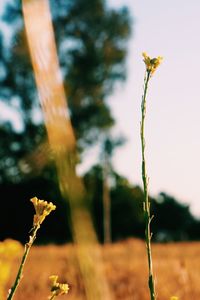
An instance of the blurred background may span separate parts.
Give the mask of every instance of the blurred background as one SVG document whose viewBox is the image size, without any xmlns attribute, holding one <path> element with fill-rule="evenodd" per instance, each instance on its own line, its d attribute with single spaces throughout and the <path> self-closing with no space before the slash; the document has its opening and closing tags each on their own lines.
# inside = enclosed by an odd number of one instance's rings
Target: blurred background
<svg viewBox="0 0 200 300">
<path fill-rule="evenodd" d="M 152 223 L 153 238 L 155 242 L 200 240 L 200 213 L 198 179 L 198 172 L 200 143 L 198 139 L 199 120 L 198 111 L 199 105 L 198 96 L 199 44 L 197 38 L 199 23 L 198 12 L 200 4 L 196 1 L 186 4 L 181 1 L 162 3 L 155 1 L 151 4 L 144 1 L 112 1 L 94 0 L 89 2 L 84 0 L 65 1 L 61 0 L 52 1 L 50 5 L 58 58 L 68 105 L 66 114 L 70 117 L 77 144 L 76 172 L 83 182 L 86 191 L 85 204 L 91 215 L 95 231 L 100 242 L 113 242 L 132 237 L 144 238 L 144 224 L 142 204 L 143 196 L 141 177 L 141 164 L 139 128 L 140 122 L 140 106 L 144 73 L 145 69 L 141 54 L 144 50 L 152 57 L 160 55 L 164 57 L 163 62 L 151 81 L 148 97 L 147 126 L 146 131 L 148 174 L 150 178 L 149 188 L 152 201 L 152 213 L 157 215 Z M 3 0 L 0 5 L 0 140 L 0 177 L 1 209 L 0 213 L 1 241 L 9 237 L 23 242 L 27 240 L 27 233 L 32 225 L 33 209 L 28 200 L 34 196 L 56 203 L 57 211 L 45 221 L 37 240 L 38 244 L 70 242 L 73 238 L 70 227 L 69 214 L 70 207 L 67 199 L 63 199 L 54 159 L 49 146 L 44 117 L 37 91 L 23 20 L 21 1 Z"/>
</svg>

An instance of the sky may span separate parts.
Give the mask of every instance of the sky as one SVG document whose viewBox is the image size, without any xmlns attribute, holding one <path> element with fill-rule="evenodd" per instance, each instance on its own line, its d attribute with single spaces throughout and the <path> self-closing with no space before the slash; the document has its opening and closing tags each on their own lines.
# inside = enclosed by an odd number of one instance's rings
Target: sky
<svg viewBox="0 0 200 300">
<path fill-rule="evenodd" d="M 174 197 L 181 202 L 189 204 L 193 214 L 200 218 L 200 192 L 199 183 L 200 177 L 199 173 L 200 167 L 200 137 L 199 133 L 200 125 L 200 97 L 199 93 L 200 45 L 199 37 L 200 21 L 199 15 L 200 9 L 200 1 L 172 0 L 165 1 L 159 0 L 108 0 L 109 5 L 115 7 L 128 6 L 133 19 L 133 32 L 129 42 L 127 61 L 127 81 L 117 86 L 113 94 L 109 97 L 108 101 L 116 121 L 116 131 L 125 135 L 127 143 L 116 151 L 113 160 L 113 164 L 118 173 L 128 178 L 133 185 L 142 185 L 141 170 L 140 122 L 141 116 L 140 108 L 145 67 L 143 61 L 142 52 L 146 52 L 152 57 L 163 56 L 163 62 L 152 78 L 150 83 L 147 97 L 146 138 L 147 171 L 149 179 L 149 191 L 151 196 L 157 196 L 160 192 L 164 192 Z M 92 163 L 92 159 L 95 155 L 95 150 L 92 155 L 91 152 L 83 165 L 84 170 Z"/>
<path fill-rule="evenodd" d="M 164 1 L 160 0 L 146 1 L 142 0 L 138 1 L 126 0 L 121 1 L 115 0 L 109 0 L 111 6 L 120 6 L 125 3 L 129 8 L 134 20 L 133 26 L 133 33 L 130 41 L 127 62 L 127 79 L 125 83 L 117 87 L 114 94 L 110 98 L 110 103 L 114 115 L 117 121 L 117 128 L 119 132 L 123 132 L 128 140 L 124 147 L 116 151 L 113 162 L 117 171 L 128 178 L 131 183 L 142 185 L 141 174 L 140 122 L 141 116 L 140 108 L 144 73 L 145 69 L 142 57 L 142 52 L 146 52 L 152 57 L 163 56 L 163 62 L 153 76 L 150 83 L 147 97 L 146 138 L 147 171 L 149 178 L 149 192 L 153 197 L 162 191 L 174 197 L 181 202 L 189 205 L 193 214 L 200 218 L 200 172 L 200 97 L 199 93 L 200 45 L 199 35 L 200 23 L 199 13 L 200 9 L 200 2 L 196 0 L 191 1 L 175 0 Z"/>
</svg>

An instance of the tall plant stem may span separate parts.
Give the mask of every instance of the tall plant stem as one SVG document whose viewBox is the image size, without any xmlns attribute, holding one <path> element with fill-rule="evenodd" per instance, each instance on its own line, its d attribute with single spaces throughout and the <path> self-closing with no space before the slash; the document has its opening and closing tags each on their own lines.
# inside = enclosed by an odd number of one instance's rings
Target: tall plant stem
<svg viewBox="0 0 200 300">
<path fill-rule="evenodd" d="M 150 204 L 148 192 L 148 179 L 146 170 L 145 149 L 145 136 L 144 132 L 146 111 L 146 97 L 148 88 L 148 84 L 150 79 L 151 73 L 150 71 L 146 71 L 146 74 L 144 80 L 144 92 L 142 97 L 141 110 L 142 115 L 141 124 L 141 130 L 140 134 L 141 136 L 142 158 L 142 176 L 144 192 L 144 207 L 145 229 L 145 235 L 146 247 L 148 262 L 149 278 L 148 282 L 150 294 L 150 298 L 151 300 L 155 300 L 156 298 L 155 293 L 155 289 L 153 271 L 152 255 L 151 246 L 151 235 L 152 237 L 150 226 L 152 218 L 151 216 L 150 209 Z"/>
<path fill-rule="evenodd" d="M 30 250 L 33 243 L 36 238 L 36 234 L 38 229 L 39 229 L 39 226 L 35 226 L 32 231 L 32 234 L 29 238 L 29 242 L 25 244 L 25 248 L 24 252 L 19 269 L 14 283 L 12 287 L 9 292 L 9 294 L 7 298 L 7 300 L 12 300 L 20 282 L 23 276 L 23 272 L 24 266 Z"/>
</svg>

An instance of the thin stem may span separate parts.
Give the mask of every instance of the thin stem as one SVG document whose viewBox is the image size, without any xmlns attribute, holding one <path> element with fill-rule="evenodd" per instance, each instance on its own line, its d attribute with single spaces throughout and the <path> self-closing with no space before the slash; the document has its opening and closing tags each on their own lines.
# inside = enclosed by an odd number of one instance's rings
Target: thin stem
<svg viewBox="0 0 200 300">
<path fill-rule="evenodd" d="M 33 228 L 32 234 L 29 238 L 29 242 L 25 244 L 25 248 L 24 252 L 19 269 L 14 283 L 12 287 L 9 292 L 9 294 L 7 298 L 7 300 L 12 300 L 15 293 L 21 280 L 23 276 L 23 271 L 26 260 L 32 245 L 36 238 L 36 234 L 38 229 L 39 229 L 39 225 Z"/>
<path fill-rule="evenodd" d="M 151 232 L 150 225 L 152 218 L 150 212 L 150 203 L 148 193 L 148 178 L 146 170 L 145 149 L 145 144 L 144 129 L 145 125 L 146 107 L 146 98 L 149 80 L 150 80 L 151 72 L 146 70 L 146 74 L 144 80 L 144 93 L 142 99 L 141 110 L 142 114 L 141 127 L 141 133 L 140 131 L 141 136 L 142 156 L 142 176 L 144 192 L 144 207 L 145 229 L 145 237 L 147 254 L 148 262 L 149 276 L 148 285 L 149 283 L 150 298 L 151 300 L 155 300 L 156 299 L 155 292 L 154 280 L 153 271 L 152 254 L 151 247 L 151 236 L 152 236 Z"/>
<path fill-rule="evenodd" d="M 57 296 L 53 295 L 52 294 L 51 298 L 48 299 L 51 300 L 52 300 Z"/>
<path fill-rule="evenodd" d="M 111 216 L 110 212 L 111 204 L 110 194 L 108 182 L 108 178 L 109 160 L 108 156 L 105 152 L 104 158 L 103 173 L 103 202 L 104 220 L 103 224 L 104 226 L 104 243 L 111 243 Z"/>
</svg>

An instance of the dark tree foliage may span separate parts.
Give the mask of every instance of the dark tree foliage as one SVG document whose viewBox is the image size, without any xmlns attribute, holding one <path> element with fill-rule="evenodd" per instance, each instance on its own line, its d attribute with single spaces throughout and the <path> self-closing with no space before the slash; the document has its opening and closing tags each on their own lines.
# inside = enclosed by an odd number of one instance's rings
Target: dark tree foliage
<svg viewBox="0 0 200 300">
<path fill-rule="evenodd" d="M 142 194 L 143 195 L 141 188 L 137 186 L 133 187 L 126 179 L 116 174 L 116 186 L 113 188 L 111 193 L 113 201 L 112 202 L 112 224 L 113 240 L 122 240 L 125 238 L 133 237 L 137 237 L 144 238 L 144 231 L 145 227 L 144 226 Z"/>
<path fill-rule="evenodd" d="M 52 185 L 52 178 L 38 177 L 34 179 L 27 179 L 24 183 L 0 185 L 0 192 L 5 198 L 2 197 L 2 208 L 0 211 L 0 226 L 2 229 L 0 233 L 0 240 L 9 237 L 25 242 L 28 237 L 28 232 L 31 228 L 34 211 L 32 204 L 28 200 L 34 196 L 37 196 L 42 199 L 48 199 L 56 204 L 57 208 L 44 223 L 38 235 L 37 243 L 42 244 L 51 242 L 58 243 L 62 243 L 72 241 L 70 225 L 66 217 L 69 213 L 68 203 L 62 199 L 58 185 Z M 142 189 L 138 186 L 134 186 L 127 181 L 127 179 L 112 171 L 111 190 L 111 216 L 112 238 L 113 242 L 133 237 L 138 237 L 144 240 L 144 232 L 145 228 L 143 210 L 143 203 L 144 197 Z M 188 206 L 181 203 L 172 197 L 162 192 L 157 198 L 151 198 L 153 219 L 152 224 L 153 242 L 162 242 L 190 240 L 200 240 L 200 221 L 194 218 L 190 212 Z M 93 219 L 93 224 L 100 242 L 103 242 L 103 204 L 102 200 L 103 182 L 103 178 L 102 167 L 97 165 L 87 172 L 83 178 L 87 193 L 85 200 Z"/>
<path fill-rule="evenodd" d="M 1 231 L 0 234 L 0 240 L 3 240 L 9 237 L 26 243 L 29 237 L 29 232 L 33 224 L 33 216 L 35 212 L 33 204 L 28 200 L 35 196 L 41 199 L 52 201 L 56 206 L 56 210 L 45 220 L 38 233 L 36 243 L 40 244 L 51 243 L 62 243 L 72 241 L 71 230 L 68 216 L 69 212 L 68 203 L 62 199 L 60 192 L 56 184 L 52 185 L 52 180 L 38 176 L 39 177 L 25 180 L 25 182 L 12 184 L 11 182 L 0 186 L 1 199 L 0 222 Z"/>
<path fill-rule="evenodd" d="M 112 236 L 112 240 L 115 241 L 129 237 L 134 236 L 143 237 L 144 227 L 142 205 L 142 192 L 140 188 L 131 186 L 127 180 L 123 177 L 112 171 L 111 202 L 111 220 Z M 84 177 L 85 186 L 86 186 L 89 193 L 88 197 L 95 227 L 99 237 L 100 241 L 103 241 L 103 208 L 102 195 L 103 181 L 102 166 L 94 166 Z"/>
<path fill-rule="evenodd" d="M 113 171 L 112 173 L 111 200 L 111 216 L 112 238 L 113 241 L 122 240 L 126 238 L 134 237 L 145 238 L 145 227 L 143 209 L 144 194 L 141 187 L 130 184 L 127 179 Z M 161 193 L 155 198 L 150 197 L 152 213 L 154 217 L 151 224 L 152 232 L 152 238 L 153 242 L 161 242 L 195 240 L 200 240 L 200 220 L 196 219 L 191 213 L 188 205 L 182 203 L 166 193 Z M 103 213 L 102 190 L 103 185 L 102 178 L 102 166 L 94 166 L 84 177 L 84 181 L 88 191 L 88 201 L 93 217 L 94 224 L 100 240 L 103 241 Z"/>
<path fill-rule="evenodd" d="M 197 221 L 191 213 L 188 205 L 183 204 L 178 201 L 173 197 L 165 193 L 160 193 L 157 199 L 153 202 L 152 209 L 152 213 L 156 215 L 152 222 L 152 230 L 154 233 L 153 240 L 169 241 L 173 241 L 188 240 L 191 238 L 191 229 L 193 228 L 197 235 L 197 230 L 196 229 L 198 225 Z M 199 230 L 198 235 L 200 238 L 200 232 Z"/>
<path fill-rule="evenodd" d="M 126 79 L 125 62 L 127 51 L 127 44 L 131 31 L 131 18 L 126 7 L 116 10 L 108 8 L 104 0 L 87 1 L 83 0 L 52 0 L 50 3 L 60 64 L 64 80 L 64 84 L 69 104 L 70 115 L 78 142 L 79 149 L 83 149 L 89 144 L 96 142 L 102 129 L 111 128 L 115 123 L 106 99 L 112 92 L 115 82 Z M 11 0 L 5 7 L 3 19 L 12 34 L 10 40 L 6 39 L 6 33 L 1 32 L 0 39 L 0 65 L 1 69 L 0 76 L 0 100 L 5 102 L 11 108 L 17 108 L 23 124 L 23 131 L 16 133 L 13 127 L 1 124 L 1 134 L 0 145 L 1 151 L 0 155 L 1 181 L 16 181 L 16 173 L 19 182 L 24 176 L 18 165 L 18 160 L 38 146 L 46 135 L 42 122 L 36 122 L 34 118 L 36 114 L 40 114 L 40 108 L 25 34 L 22 13 L 21 1 Z M 7 171 L 8 160 L 11 171 Z M 5 148 L 4 144 L 8 144 L 8 149 Z"/>
</svg>

